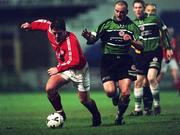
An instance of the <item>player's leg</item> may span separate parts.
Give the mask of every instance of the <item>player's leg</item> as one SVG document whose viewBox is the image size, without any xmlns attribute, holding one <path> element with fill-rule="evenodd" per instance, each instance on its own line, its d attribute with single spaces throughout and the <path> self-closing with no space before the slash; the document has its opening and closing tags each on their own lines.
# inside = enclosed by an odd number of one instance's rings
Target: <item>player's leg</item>
<svg viewBox="0 0 180 135">
<path fill-rule="evenodd" d="M 175 59 L 171 59 L 170 63 L 169 64 L 169 65 L 171 72 L 174 82 L 174 85 L 179 95 L 180 93 L 180 81 L 179 72 L 179 68 L 177 63 Z"/>
<path fill-rule="evenodd" d="M 61 98 L 58 92 L 58 87 L 60 87 L 66 83 L 67 83 L 67 80 L 66 80 L 59 74 L 51 76 L 50 76 L 49 80 L 47 82 L 46 86 L 46 90 L 47 96 L 50 102 L 56 111 L 61 114 L 64 118 L 64 120 L 66 120 L 66 116 L 61 103 Z"/>
<path fill-rule="evenodd" d="M 153 51 L 154 52 L 149 52 L 147 55 L 147 56 L 149 60 L 147 76 L 148 81 L 150 86 L 151 92 L 153 96 L 153 102 L 154 110 L 154 114 L 157 115 L 161 113 L 160 100 L 159 84 L 157 80 L 158 73 L 159 73 L 161 69 L 161 65 L 163 54 L 162 49 L 160 46 L 159 48 Z"/>
<path fill-rule="evenodd" d="M 101 123 L 101 116 L 99 111 L 94 100 L 91 98 L 90 97 L 89 92 L 87 91 L 78 91 L 78 96 L 79 94 L 80 101 L 88 110 L 92 115 L 92 126 L 93 126 L 95 127 L 100 125 Z"/>
<path fill-rule="evenodd" d="M 112 102 L 114 106 L 117 106 L 119 101 L 120 91 L 121 91 L 120 88 L 118 86 L 116 86 L 116 91 L 113 97 L 112 97 Z M 116 84 L 117 85 L 117 84 Z"/>
<path fill-rule="evenodd" d="M 116 86 L 116 82 L 115 82 L 111 80 L 112 81 L 107 81 L 103 83 L 103 87 L 106 94 L 109 98 L 112 98 L 113 105 L 117 106 L 116 105 L 118 104 L 119 98 L 119 91 Z"/>
<path fill-rule="evenodd" d="M 115 122 L 116 125 L 120 125 L 125 124 L 124 119 L 123 121 L 123 116 L 127 109 L 129 104 L 130 98 L 130 92 L 131 80 L 127 78 L 125 79 L 119 80 L 118 83 L 121 90 L 121 94 L 118 104 L 118 111 Z"/>
<path fill-rule="evenodd" d="M 135 107 L 134 111 L 130 113 L 130 116 L 140 116 L 144 113 L 142 113 L 142 108 L 141 103 L 142 105 L 143 91 L 143 81 L 145 78 L 145 76 L 143 75 L 138 74 L 137 77 L 137 79 L 134 84 L 134 97 Z"/>
<path fill-rule="evenodd" d="M 161 69 L 159 75 L 158 73 L 157 80 L 159 84 L 160 82 L 163 78 L 168 69 L 168 67 L 169 63 L 166 63 L 166 59 L 164 57 L 161 64 Z"/>
<path fill-rule="evenodd" d="M 152 109 L 152 105 L 153 99 L 152 94 L 150 89 L 149 84 L 146 78 L 145 80 L 144 78 L 143 83 L 143 98 L 144 110 L 144 114 L 147 115 L 151 115 L 152 114 L 152 110 L 150 109 Z"/>
<path fill-rule="evenodd" d="M 99 111 L 96 105 L 96 102 L 91 98 L 90 97 L 90 81 L 88 65 L 86 65 L 82 70 L 78 70 L 77 72 L 77 69 L 74 73 L 74 77 L 70 79 L 73 81 L 74 85 L 78 91 L 78 96 L 79 94 L 80 101 L 88 110 L 92 115 L 92 126 L 94 126 L 95 127 L 100 125 L 101 123 L 101 116 Z M 72 70 L 71 72 L 73 72 Z"/>
<path fill-rule="evenodd" d="M 160 96 L 159 89 L 159 85 L 157 81 L 157 77 L 158 71 L 156 68 L 150 68 L 148 71 L 147 79 L 148 79 L 150 87 L 153 97 L 154 112 L 155 115 L 157 115 L 161 113 L 160 102 Z"/>
<path fill-rule="evenodd" d="M 165 74 L 164 72 L 160 72 L 160 73 L 157 78 L 157 82 L 160 83 L 160 82 L 163 78 Z"/>
<path fill-rule="evenodd" d="M 174 69 L 172 69 L 171 73 L 173 77 L 174 81 L 174 84 L 176 89 L 178 93 L 179 96 L 180 94 L 180 79 L 179 75 L 178 70 Z"/>
<path fill-rule="evenodd" d="M 139 54 L 135 53 L 134 57 L 135 57 L 136 66 L 137 74 L 137 78 L 134 83 L 134 99 L 135 107 L 133 111 L 133 112 L 130 113 L 130 116 L 139 116 L 143 115 L 141 104 L 142 104 L 143 94 L 143 81 L 144 81 L 146 77 L 147 67 L 148 60 L 146 54 L 143 53 Z"/>
<path fill-rule="evenodd" d="M 119 92 L 116 86 L 116 80 L 115 82 L 116 78 L 115 80 L 116 77 L 115 77 L 117 73 L 115 72 L 120 69 L 116 67 L 118 66 L 116 65 L 117 61 L 118 61 L 116 56 L 112 55 L 103 55 L 101 63 L 101 78 L 103 85 L 104 90 L 107 96 L 112 99 L 113 105 L 117 106 L 119 99 Z"/>
</svg>

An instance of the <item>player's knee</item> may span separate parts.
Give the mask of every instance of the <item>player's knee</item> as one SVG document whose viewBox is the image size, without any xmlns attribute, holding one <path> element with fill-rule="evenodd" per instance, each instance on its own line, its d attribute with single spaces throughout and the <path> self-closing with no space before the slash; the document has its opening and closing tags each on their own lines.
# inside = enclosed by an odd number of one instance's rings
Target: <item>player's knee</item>
<svg viewBox="0 0 180 135">
<path fill-rule="evenodd" d="M 106 93 L 107 96 L 109 97 L 113 97 L 116 93 L 115 87 L 104 87 L 104 89 Z"/>
<path fill-rule="evenodd" d="M 157 79 L 153 77 L 148 77 L 149 84 L 152 85 L 156 85 L 157 83 Z"/>
<path fill-rule="evenodd" d="M 46 92 L 52 91 L 56 88 L 52 85 L 46 85 L 46 90 L 45 88 Z"/>
<path fill-rule="evenodd" d="M 143 87 L 143 81 L 136 81 L 134 85 L 135 88 L 139 88 Z"/>
<path fill-rule="evenodd" d="M 80 103 L 84 105 L 88 104 L 89 100 L 88 98 L 80 98 Z"/>
<path fill-rule="evenodd" d="M 104 92 L 105 91 L 107 96 L 109 97 L 113 97 L 116 93 L 116 86 L 114 82 L 107 82 L 103 83 Z"/>
<path fill-rule="evenodd" d="M 121 95 L 126 97 L 127 95 L 127 98 L 130 94 L 130 89 L 128 89 L 126 90 L 121 92 Z"/>
<path fill-rule="evenodd" d="M 112 96 L 113 98 L 116 93 L 114 90 L 112 91 L 106 91 L 106 95 L 111 98 Z"/>
</svg>

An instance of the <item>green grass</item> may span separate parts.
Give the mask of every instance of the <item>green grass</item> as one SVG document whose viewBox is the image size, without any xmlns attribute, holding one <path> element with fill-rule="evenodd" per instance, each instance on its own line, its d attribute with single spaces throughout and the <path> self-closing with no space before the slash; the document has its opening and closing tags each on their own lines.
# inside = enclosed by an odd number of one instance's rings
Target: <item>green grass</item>
<svg viewBox="0 0 180 135">
<path fill-rule="evenodd" d="M 0 93 L 0 135 L 57 135 L 78 135 L 82 134 L 87 135 L 143 135 L 180 135 L 180 99 L 174 91 L 170 92 L 161 92 L 161 98 L 162 114 L 159 116 L 153 116 L 131 117 L 127 116 L 133 109 L 134 103 L 132 98 L 130 104 L 130 105 L 125 115 L 126 124 L 122 126 L 115 126 L 113 125 L 117 108 L 113 107 L 110 99 L 106 97 L 105 92 L 95 92 L 91 91 L 92 98 L 95 99 L 102 115 L 102 125 L 96 128 L 90 127 L 91 123 L 91 118 L 89 113 L 79 102 L 78 95 L 74 92 L 62 93 L 62 101 L 68 118 L 63 128 L 61 129 L 51 129 L 47 128 L 45 121 L 48 114 L 54 111 L 53 110 L 44 93 Z"/>
</svg>

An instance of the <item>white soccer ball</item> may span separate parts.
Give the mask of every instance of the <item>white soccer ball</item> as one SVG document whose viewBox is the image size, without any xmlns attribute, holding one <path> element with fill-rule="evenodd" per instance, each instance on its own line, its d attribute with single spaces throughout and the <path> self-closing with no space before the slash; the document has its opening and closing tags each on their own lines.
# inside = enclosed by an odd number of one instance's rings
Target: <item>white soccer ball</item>
<svg viewBox="0 0 180 135">
<path fill-rule="evenodd" d="M 60 129 L 63 125 L 64 121 L 63 115 L 62 117 L 59 113 L 53 113 L 49 115 L 48 115 L 46 123 L 49 128 L 55 128 L 60 127 Z"/>
</svg>

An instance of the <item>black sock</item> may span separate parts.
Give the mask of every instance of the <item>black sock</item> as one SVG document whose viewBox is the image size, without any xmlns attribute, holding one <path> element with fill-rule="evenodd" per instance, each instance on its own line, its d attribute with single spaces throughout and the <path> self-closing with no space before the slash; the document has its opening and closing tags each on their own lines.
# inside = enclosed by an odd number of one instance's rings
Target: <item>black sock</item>
<svg viewBox="0 0 180 135">
<path fill-rule="evenodd" d="M 58 111 L 62 110 L 62 107 L 61 100 L 60 96 L 57 91 L 50 91 L 46 93 L 48 94 L 47 95 L 49 100 L 56 111 Z"/>
<path fill-rule="evenodd" d="M 93 117 L 99 115 L 99 111 L 94 100 L 92 99 L 90 99 L 90 102 L 86 103 L 82 103 L 89 111 L 92 115 Z"/>
<path fill-rule="evenodd" d="M 149 86 L 145 86 L 143 89 L 143 100 L 144 106 L 144 110 L 151 110 L 152 109 L 153 97 Z"/>
<path fill-rule="evenodd" d="M 121 118 L 127 109 L 129 104 L 130 99 L 129 98 L 130 95 L 123 95 L 125 96 L 121 96 L 118 104 L 118 108 L 119 112 L 118 114 Z"/>
</svg>

